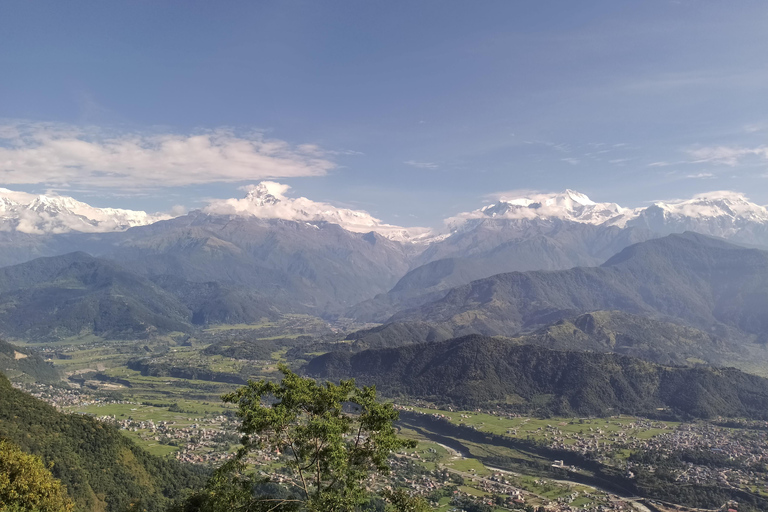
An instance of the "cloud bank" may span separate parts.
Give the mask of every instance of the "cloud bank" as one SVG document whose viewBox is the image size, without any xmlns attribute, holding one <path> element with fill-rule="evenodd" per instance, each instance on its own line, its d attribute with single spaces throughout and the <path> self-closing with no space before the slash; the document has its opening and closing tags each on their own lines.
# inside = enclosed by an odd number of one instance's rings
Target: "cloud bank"
<svg viewBox="0 0 768 512">
<path fill-rule="evenodd" d="M 281 140 L 267 138 L 260 131 L 242 135 L 227 129 L 220 129 L 194 134 L 176 134 L 108 133 L 99 129 L 90 129 L 61 124 L 12 122 L 0 124 L 0 182 L 7 185 L 16 184 L 84 185 L 100 187 L 120 187 L 134 189 L 157 187 L 195 185 L 216 182 L 234 182 L 284 177 L 322 176 L 336 166 L 321 148 L 312 144 L 293 145 Z"/>
</svg>

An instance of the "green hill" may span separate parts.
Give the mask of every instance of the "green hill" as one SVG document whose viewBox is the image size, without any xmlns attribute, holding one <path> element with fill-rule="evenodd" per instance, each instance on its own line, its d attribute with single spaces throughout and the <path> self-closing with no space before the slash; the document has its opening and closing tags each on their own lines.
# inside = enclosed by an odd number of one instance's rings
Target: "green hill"
<svg viewBox="0 0 768 512">
<path fill-rule="evenodd" d="M 569 415 L 605 415 L 617 413 L 659 415 L 662 408 L 675 416 L 705 418 L 721 415 L 760 418 L 768 418 L 768 380 L 732 369 L 668 367 L 621 355 L 549 350 L 541 347 L 525 346 L 499 339 L 471 335 L 443 342 L 413 345 L 390 349 L 368 350 L 353 354 L 347 352 L 325 354 L 310 361 L 305 370 L 311 375 L 331 379 L 354 377 L 362 384 L 375 384 L 382 393 L 391 396 L 405 395 L 468 408 L 480 405 L 505 404 L 521 411 Z"/>
<path fill-rule="evenodd" d="M 19 390 L 13 388 L 5 377 L 0 374 L 0 438 L 6 438 L 27 452 L 41 457 L 46 464 L 53 464 L 51 473 L 63 483 L 81 511 L 123 511 L 132 503 L 141 505 L 148 511 L 162 511 L 170 498 L 176 496 L 185 489 L 201 487 L 206 476 L 200 468 L 184 466 L 172 460 L 163 459 L 150 455 L 121 434 L 118 430 L 86 416 L 65 414 Z"/>
<path fill-rule="evenodd" d="M 0 372 L 3 372 L 16 380 L 27 380 L 35 382 L 48 383 L 59 381 L 61 376 L 59 371 L 50 363 L 45 361 L 40 355 L 33 351 L 15 346 L 0 339 Z"/>
<path fill-rule="evenodd" d="M 726 365 L 749 361 L 752 356 L 764 357 L 757 345 L 745 343 L 743 337 L 734 332 L 731 337 L 722 337 L 683 325 L 618 311 L 594 311 L 559 321 L 527 334 L 508 339 L 516 344 L 536 345 L 551 349 L 615 353 L 632 356 L 662 364 L 688 365 L 701 364 Z M 422 322 L 404 322 L 387 324 L 351 333 L 345 338 L 353 342 L 330 349 L 357 351 L 368 349 L 390 348 L 419 343 L 444 341 L 455 337 L 450 327 Z"/>
<path fill-rule="evenodd" d="M 676 323 L 666 322 L 618 311 L 596 311 L 560 321 L 529 334 L 514 339 L 518 342 L 558 350 L 572 350 L 616 353 L 635 357 L 662 364 L 688 365 L 695 362 L 721 365 L 749 358 L 749 352 L 738 342 Z"/>
<path fill-rule="evenodd" d="M 392 322 L 423 321 L 451 326 L 457 334 L 472 333 L 510 335 L 590 311 L 605 310 L 619 310 L 640 315 L 680 319 L 695 327 L 725 333 L 730 327 L 755 336 L 761 343 L 768 340 L 768 252 L 751 249 L 746 249 L 698 234 L 688 233 L 680 235 L 673 235 L 630 246 L 598 268 L 576 268 L 560 271 L 513 272 L 482 279 L 451 290 L 441 299 L 421 307 L 396 314 L 391 318 Z"/>
<path fill-rule="evenodd" d="M 0 269 L 0 332 L 10 337 L 38 340 L 54 339 L 87 333 L 116 338 L 127 337 L 141 338 L 157 332 L 188 331 L 192 328 L 188 321 L 189 312 L 176 298 L 148 280 L 124 270 L 114 263 L 82 253 L 72 253 L 67 255 L 38 259 L 22 264 Z"/>
<path fill-rule="evenodd" d="M 354 332 L 348 335 L 346 339 L 352 341 L 349 348 L 353 350 L 360 350 L 378 348 L 389 348 L 416 343 L 444 341 L 453 338 L 452 329 L 421 322 L 411 322 L 407 323 L 392 323 Z"/>
<path fill-rule="evenodd" d="M 112 261 L 77 252 L 60 256 L 41 258 L 17 265 L 0 269 L 0 333 L 12 338 L 45 341 L 92 333 L 105 338 L 142 338 L 172 332 L 191 332 L 195 325 L 226 323 L 253 323 L 280 317 L 273 304 L 258 293 L 214 282 L 192 282 L 173 276 L 155 276 L 150 280 L 124 268 Z"/>
<path fill-rule="evenodd" d="M 239 324 L 258 323 L 264 320 L 275 320 L 280 316 L 273 300 L 264 297 L 255 292 L 215 282 L 193 282 L 169 275 L 152 277 L 152 281 L 163 289 L 176 297 L 190 312 L 190 320 L 195 325 L 218 324 Z M 284 310 L 289 310 L 288 306 L 281 305 Z"/>
</svg>

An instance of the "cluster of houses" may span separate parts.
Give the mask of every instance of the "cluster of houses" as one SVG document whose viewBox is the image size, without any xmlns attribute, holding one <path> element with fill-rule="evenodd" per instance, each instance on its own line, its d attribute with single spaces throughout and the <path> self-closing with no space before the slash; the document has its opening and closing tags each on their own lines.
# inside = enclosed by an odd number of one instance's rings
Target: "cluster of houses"
<svg viewBox="0 0 768 512">
<path fill-rule="evenodd" d="M 74 388 L 70 389 L 61 387 L 44 384 L 27 384 L 23 385 L 14 384 L 14 386 L 37 398 L 46 402 L 60 410 L 75 407 L 86 407 L 94 405 L 121 404 L 133 404 L 134 402 L 113 399 L 105 397 L 96 397 L 87 392 Z"/>
<path fill-rule="evenodd" d="M 676 476 L 677 481 L 683 483 L 708 484 L 736 488 L 760 488 L 768 493 L 768 429 L 763 425 L 751 428 L 726 428 L 707 423 L 681 424 L 674 432 L 662 434 L 646 441 L 642 447 L 647 450 L 652 450 L 668 455 L 678 452 L 691 452 L 712 453 L 712 463 L 707 465 L 686 463 Z M 717 467 L 717 459 L 731 462 L 725 467 Z"/>
</svg>

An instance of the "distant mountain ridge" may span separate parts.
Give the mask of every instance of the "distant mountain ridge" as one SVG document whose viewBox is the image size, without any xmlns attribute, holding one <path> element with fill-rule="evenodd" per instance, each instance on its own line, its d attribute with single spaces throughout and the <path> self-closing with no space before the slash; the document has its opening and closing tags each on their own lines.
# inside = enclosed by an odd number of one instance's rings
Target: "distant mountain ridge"
<svg viewBox="0 0 768 512">
<path fill-rule="evenodd" d="M 306 371 L 311 375 L 327 379 L 354 377 L 361 384 L 374 384 L 384 395 L 415 397 L 465 408 L 503 404 L 523 411 L 561 415 L 611 415 L 619 413 L 657 416 L 660 408 L 680 417 L 709 418 L 719 416 L 743 416 L 762 419 L 768 418 L 768 380 L 732 369 L 666 367 L 622 355 L 553 350 L 534 346 L 522 346 L 505 340 L 470 335 L 448 341 L 358 352 L 333 352 L 319 356 L 308 363 Z"/>
<path fill-rule="evenodd" d="M 763 343 L 768 337 L 768 252 L 743 248 L 695 233 L 686 233 L 635 244 L 623 250 L 600 267 L 580 267 L 567 270 L 519 272 L 500 274 L 451 289 L 444 297 L 422 306 L 395 314 L 389 321 L 395 322 L 422 321 L 453 326 L 457 331 L 511 335 L 523 329 L 551 323 L 560 319 L 591 311 L 613 309 L 635 314 L 676 318 L 703 329 L 737 329 L 755 336 Z"/>
<path fill-rule="evenodd" d="M 312 223 L 324 222 L 336 224 L 349 231 L 360 233 L 376 232 L 395 241 L 427 244 L 439 242 L 456 234 L 466 233 L 489 221 L 495 222 L 526 221 L 561 221 L 599 226 L 638 227 L 662 234 L 691 231 L 753 244 L 768 245 L 768 208 L 751 202 L 742 194 L 730 191 L 717 191 L 695 195 L 692 199 L 653 202 L 649 207 L 627 208 L 614 203 L 592 201 L 586 194 L 568 189 L 560 193 L 532 193 L 517 197 L 505 198 L 477 210 L 460 213 L 446 219 L 444 232 L 432 232 L 425 228 L 388 225 L 364 211 L 338 207 L 303 197 L 293 198 L 286 196 L 289 186 L 271 181 L 265 181 L 247 188 L 244 198 L 214 200 L 201 210 L 208 215 L 238 216 Z M 0 188 L 0 230 L 42 235 L 76 232 L 94 233 L 120 231 L 173 218 L 168 214 L 149 214 L 145 212 L 112 208 L 98 208 L 65 196 L 26 193 Z"/>
<path fill-rule="evenodd" d="M 594 311 L 563 319 L 536 330 L 504 339 L 514 344 L 539 346 L 555 350 L 562 350 L 613 353 L 640 358 L 654 363 L 690 366 L 698 364 L 708 364 L 716 366 L 738 366 L 760 360 L 768 360 L 768 350 L 764 347 L 751 343 L 747 336 L 739 336 L 734 331 L 723 337 L 675 322 L 660 320 L 619 311 Z M 394 348 L 411 344 L 441 342 L 455 337 L 449 325 L 420 322 L 396 322 L 354 332 L 345 338 L 353 342 L 335 349 L 355 352 L 366 349 Z"/>
<path fill-rule="evenodd" d="M 131 271 L 112 261 L 77 252 L 54 257 L 40 258 L 18 265 L 0 268 L 0 333 L 13 338 L 48 341 L 87 334 L 113 339 L 130 338 L 139 339 L 158 334 L 193 331 L 193 326 L 213 323 L 253 323 L 278 317 L 278 312 L 271 303 L 257 293 L 210 282 L 190 282 L 171 276 L 156 276 L 155 282 Z"/>
<path fill-rule="evenodd" d="M 287 186 L 269 181 L 248 188 L 243 199 L 215 200 L 206 208 L 173 218 L 152 216 L 142 212 L 94 208 L 69 198 L 3 191 L 6 209 L 0 212 L 0 266 L 78 251 L 115 261 L 127 270 L 153 280 L 169 276 L 190 283 L 217 283 L 231 290 L 220 296 L 219 303 L 253 300 L 263 312 L 308 313 L 329 318 L 348 317 L 361 322 L 383 322 L 402 310 L 417 308 L 444 297 L 450 289 L 496 275 L 516 271 L 551 270 L 598 266 L 627 246 L 684 229 L 726 237 L 739 243 L 768 246 L 768 211 L 737 194 L 723 192 L 697 196 L 690 200 L 655 204 L 647 208 L 627 209 L 613 203 L 598 203 L 571 189 L 559 194 L 532 194 L 526 197 L 506 199 L 476 211 L 457 215 L 448 223 L 449 231 L 440 233 L 385 224 L 368 213 L 301 198 L 288 197 Z M 228 316 L 210 311 L 202 316 L 212 320 Z M 258 301 L 257 297 L 268 298 L 269 304 Z"/>
<path fill-rule="evenodd" d="M 112 208 L 98 208 L 65 196 L 51 195 L 36 195 L 0 188 L 0 231 L 15 231 L 36 235 L 45 235 L 78 232 L 92 233 L 120 231 L 170 218 L 170 215 L 149 214 L 145 212 Z"/>
</svg>

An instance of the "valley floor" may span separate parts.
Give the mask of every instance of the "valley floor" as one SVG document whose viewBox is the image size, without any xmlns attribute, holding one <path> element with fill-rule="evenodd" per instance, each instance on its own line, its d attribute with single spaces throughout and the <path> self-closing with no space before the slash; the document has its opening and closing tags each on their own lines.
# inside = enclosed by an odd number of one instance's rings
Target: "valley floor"
<svg viewBox="0 0 768 512">
<path fill-rule="evenodd" d="M 734 496 L 741 498 L 743 511 L 756 510 L 768 500 L 768 423 L 731 420 L 683 423 L 625 416 L 606 418 L 538 418 L 511 414 L 496 410 L 457 411 L 437 408 L 429 403 L 399 400 L 401 434 L 419 441 L 417 449 L 395 456 L 391 478 L 369 482 L 372 488 L 395 483 L 415 490 L 440 510 L 513 510 L 531 506 L 554 510 L 678 510 L 677 505 L 687 505 L 689 510 L 716 510 Z M 241 377 L 277 379 L 277 362 L 288 362 L 297 368 L 306 361 L 283 347 L 262 359 L 239 359 L 203 351 L 221 338 L 270 341 L 315 333 L 321 328 L 311 321 L 293 319 L 290 328 L 278 325 L 240 326 L 213 329 L 197 338 L 178 336 L 138 341 L 73 340 L 42 349 L 45 354 L 67 376 L 67 385 L 17 384 L 33 394 L 68 412 L 92 415 L 115 426 L 152 453 L 196 464 L 220 465 L 240 444 L 234 410 L 221 402 L 219 396 L 236 388 Z M 271 454 L 256 454 L 263 472 L 280 471 L 280 458 Z M 152 359 L 154 366 L 140 370 L 128 368 L 137 358 Z"/>
</svg>

